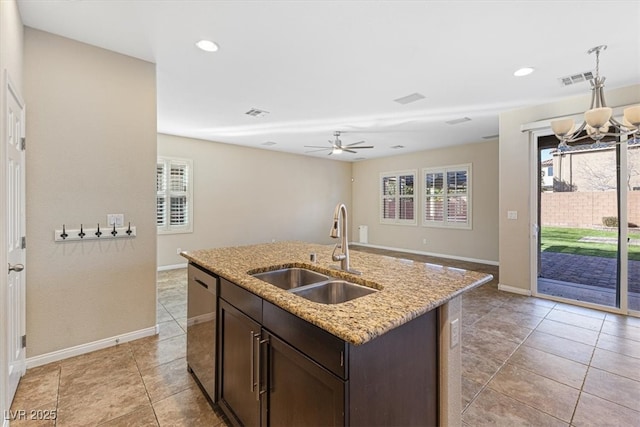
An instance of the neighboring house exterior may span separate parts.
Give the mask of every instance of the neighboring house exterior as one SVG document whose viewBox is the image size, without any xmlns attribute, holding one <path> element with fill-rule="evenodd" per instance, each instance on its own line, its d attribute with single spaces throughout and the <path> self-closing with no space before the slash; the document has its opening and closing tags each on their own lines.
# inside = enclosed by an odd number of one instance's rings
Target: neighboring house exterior
<svg viewBox="0 0 640 427">
<path fill-rule="evenodd" d="M 553 152 L 553 192 L 565 192 L 570 191 L 585 192 L 614 191 L 616 187 L 616 153 L 615 146 L 600 148 L 595 148 L 591 145 L 569 147 L 569 150 Z M 635 191 L 640 190 L 640 141 L 635 140 L 628 145 L 629 176 L 627 182 L 628 191 Z"/>
</svg>

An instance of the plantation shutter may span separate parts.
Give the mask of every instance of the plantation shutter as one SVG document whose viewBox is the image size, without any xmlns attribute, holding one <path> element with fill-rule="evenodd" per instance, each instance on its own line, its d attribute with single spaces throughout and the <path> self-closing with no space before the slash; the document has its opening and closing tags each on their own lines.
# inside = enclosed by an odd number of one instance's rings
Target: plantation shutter
<svg viewBox="0 0 640 427">
<path fill-rule="evenodd" d="M 156 211 L 157 219 L 157 227 L 165 227 L 167 223 L 167 216 L 166 211 L 167 207 L 166 182 L 166 170 L 164 161 L 159 161 L 157 164 L 156 178 L 157 200 L 157 207 Z"/>
<path fill-rule="evenodd" d="M 416 213 L 415 188 L 417 171 L 406 171 L 401 172 L 394 172 L 382 173 L 380 177 L 380 223 L 416 225 Z"/>
<path fill-rule="evenodd" d="M 156 183 L 157 185 L 157 224 L 159 232 L 167 233 L 186 232 L 192 231 L 192 193 L 191 172 L 192 164 L 191 160 L 182 159 L 160 158 L 157 163 Z"/>
<path fill-rule="evenodd" d="M 471 164 L 423 169 L 423 181 L 424 185 L 422 207 L 422 226 L 439 226 L 459 228 L 471 228 Z"/>
</svg>

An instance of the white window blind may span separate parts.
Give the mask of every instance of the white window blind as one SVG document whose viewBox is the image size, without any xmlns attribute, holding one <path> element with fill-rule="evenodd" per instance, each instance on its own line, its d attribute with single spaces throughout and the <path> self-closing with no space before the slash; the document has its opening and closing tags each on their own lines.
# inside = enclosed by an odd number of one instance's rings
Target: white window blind
<svg viewBox="0 0 640 427">
<path fill-rule="evenodd" d="M 389 172 L 380 174 L 380 223 L 415 225 L 417 224 L 416 207 L 416 193 L 415 188 L 417 171 L 404 171 L 400 172 Z"/>
<path fill-rule="evenodd" d="M 462 228 L 471 229 L 471 164 L 437 168 L 423 168 L 423 185 L 424 183 L 422 226 L 428 226 Z"/>
<path fill-rule="evenodd" d="M 193 197 L 192 186 L 192 161 L 187 159 L 164 158 L 160 157 L 157 163 L 156 181 L 157 195 L 157 225 L 159 233 L 178 233 L 191 232 L 193 228 L 192 223 L 192 201 Z"/>
</svg>

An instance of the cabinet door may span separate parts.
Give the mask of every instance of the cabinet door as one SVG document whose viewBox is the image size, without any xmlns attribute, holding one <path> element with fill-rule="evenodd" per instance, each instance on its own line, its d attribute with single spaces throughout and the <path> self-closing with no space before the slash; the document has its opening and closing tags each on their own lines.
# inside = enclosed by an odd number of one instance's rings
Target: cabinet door
<svg viewBox="0 0 640 427">
<path fill-rule="evenodd" d="M 268 426 L 294 426 L 298 427 L 311 426 L 340 426 L 345 425 L 345 382 L 273 335 L 267 334 L 269 343 L 268 372 L 268 408 L 265 415 Z"/>
<path fill-rule="evenodd" d="M 260 425 L 260 396 L 258 380 L 258 369 L 261 326 L 238 310 L 221 299 L 219 318 L 220 348 L 219 366 L 220 380 L 219 403 L 225 412 L 234 423 L 249 427 Z"/>
</svg>

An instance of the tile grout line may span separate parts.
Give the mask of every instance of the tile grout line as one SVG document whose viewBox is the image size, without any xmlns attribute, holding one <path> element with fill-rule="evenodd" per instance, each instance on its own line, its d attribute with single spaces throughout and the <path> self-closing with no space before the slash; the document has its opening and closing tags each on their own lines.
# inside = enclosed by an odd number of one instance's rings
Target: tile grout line
<svg viewBox="0 0 640 427">
<path fill-rule="evenodd" d="M 574 420 L 580 400 L 584 391 L 584 386 L 586 382 L 586 379 L 592 366 L 592 362 L 597 348 L 597 345 L 600 339 L 600 335 L 604 326 L 605 321 L 603 318 L 600 328 L 598 332 L 598 336 L 594 345 L 594 348 L 590 358 L 587 366 L 587 370 L 585 373 L 579 392 L 578 398 L 574 407 L 570 422 L 572 424 Z M 606 320 L 606 315 L 605 318 Z"/>
</svg>

